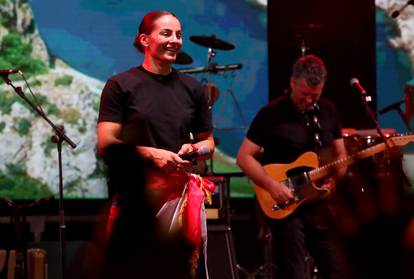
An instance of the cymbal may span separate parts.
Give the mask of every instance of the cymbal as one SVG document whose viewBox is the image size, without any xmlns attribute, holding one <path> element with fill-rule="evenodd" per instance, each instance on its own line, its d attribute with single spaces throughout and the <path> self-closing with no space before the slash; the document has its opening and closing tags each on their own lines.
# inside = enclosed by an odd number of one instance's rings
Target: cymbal
<svg viewBox="0 0 414 279">
<path fill-rule="evenodd" d="M 175 61 L 174 64 L 183 65 L 188 65 L 193 63 L 193 60 L 190 55 L 183 51 L 179 51 L 178 53 Z"/>
<path fill-rule="evenodd" d="M 329 41 L 331 38 L 329 30 L 325 26 L 312 23 L 308 23 L 310 24 L 297 25 L 289 29 L 289 31 L 282 35 L 281 42 L 284 45 L 295 47 L 299 47 L 303 46 L 310 47 L 314 48 L 322 45 Z"/>
<path fill-rule="evenodd" d="M 204 73 L 208 72 L 215 73 L 215 74 L 222 71 L 231 71 L 238 70 L 242 68 L 242 64 L 232 64 L 222 65 L 218 65 L 215 63 L 211 63 L 210 65 L 206 67 L 202 67 L 190 68 L 179 69 L 180 72 L 185 73 L 193 74 L 198 73 Z"/>
<path fill-rule="evenodd" d="M 213 34 L 214 35 L 208 36 L 190 36 L 190 40 L 195 43 L 202 46 L 215 49 L 224 50 L 231 50 L 235 48 L 236 47 L 232 44 L 223 40 L 219 39 Z"/>
</svg>

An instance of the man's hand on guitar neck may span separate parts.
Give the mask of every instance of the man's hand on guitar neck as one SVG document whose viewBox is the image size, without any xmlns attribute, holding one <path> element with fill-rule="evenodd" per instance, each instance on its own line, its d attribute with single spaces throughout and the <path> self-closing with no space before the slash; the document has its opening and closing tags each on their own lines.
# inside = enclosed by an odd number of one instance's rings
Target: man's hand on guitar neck
<svg viewBox="0 0 414 279">
<path fill-rule="evenodd" d="M 294 199 L 293 195 L 290 189 L 281 183 L 275 180 L 272 180 L 271 184 L 267 189 L 270 194 L 274 200 L 278 203 L 283 204 L 287 202 L 289 202 Z"/>
</svg>

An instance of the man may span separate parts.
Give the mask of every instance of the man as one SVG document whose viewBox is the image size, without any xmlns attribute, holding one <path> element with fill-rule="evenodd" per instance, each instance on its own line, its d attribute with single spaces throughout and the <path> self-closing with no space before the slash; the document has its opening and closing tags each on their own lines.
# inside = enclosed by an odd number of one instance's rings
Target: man
<svg viewBox="0 0 414 279">
<path fill-rule="evenodd" d="M 287 187 L 270 176 L 262 166 L 274 163 L 285 164 L 293 162 L 304 152 L 313 151 L 326 160 L 340 159 L 347 155 L 341 133 L 339 117 L 332 103 L 325 99 L 320 98 L 327 76 L 327 72 L 324 64 L 321 59 L 313 55 L 309 55 L 299 59 L 294 65 L 290 82 L 291 92 L 289 96 L 282 96 L 261 109 L 254 119 L 238 153 L 237 162 L 240 167 L 245 173 L 256 185 L 265 189 L 278 204 L 290 203 L 294 198 L 293 194 Z M 334 226 L 334 218 L 330 203 L 326 198 L 319 201 L 303 205 L 292 214 L 280 220 L 269 219 L 269 224 L 272 230 L 276 255 L 278 278 L 304 278 L 306 265 L 305 260 L 308 251 L 314 257 L 322 278 L 346 278 L 347 270 Z M 343 169 L 337 171 L 335 176 L 326 179 L 321 187 L 331 190 L 335 187 L 336 176 L 344 173 Z"/>
</svg>

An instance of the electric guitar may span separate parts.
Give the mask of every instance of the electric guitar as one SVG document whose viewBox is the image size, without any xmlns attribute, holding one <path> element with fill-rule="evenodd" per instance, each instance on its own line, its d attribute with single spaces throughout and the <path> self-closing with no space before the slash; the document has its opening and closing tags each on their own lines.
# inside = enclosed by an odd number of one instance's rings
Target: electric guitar
<svg viewBox="0 0 414 279">
<path fill-rule="evenodd" d="M 354 154 L 330 163 L 320 167 L 317 155 L 313 152 L 307 152 L 298 157 L 294 162 L 287 164 L 269 164 L 264 166 L 266 173 L 290 189 L 293 193 L 294 199 L 288 203 L 279 204 L 273 199 L 267 190 L 255 184 L 254 188 L 259 205 L 267 217 L 274 219 L 282 219 L 288 216 L 292 213 L 304 203 L 311 201 L 320 199 L 328 195 L 330 191 L 326 189 L 318 188 L 315 184 L 315 182 L 327 177 L 335 171 L 336 169 L 350 165 L 357 161 L 371 156 L 384 151 L 390 147 L 403 146 L 414 140 L 414 135 L 406 135 L 404 136 L 391 137 L 384 142 L 370 147 Z"/>
</svg>

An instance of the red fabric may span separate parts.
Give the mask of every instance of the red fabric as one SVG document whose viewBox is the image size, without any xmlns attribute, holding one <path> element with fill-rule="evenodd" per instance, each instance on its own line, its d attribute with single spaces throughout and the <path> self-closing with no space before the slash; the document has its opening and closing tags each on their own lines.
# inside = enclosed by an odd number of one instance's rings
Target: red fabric
<svg viewBox="0 0 414 279">
<path fill-rule="evenodd" d="M 200 247 L 201 243 L 201 225 L 203 220 L 201 220 L 201 208 L 207 191 L 210 193 L 214 191 L 215 187 L 215 184 L 209 180 L 195 175 L 190 174 L 189 177 L 187 197 L 187 202 L 183 212 L 183 220 L 184 230 L 185 234 L 189 241 L 198 247 Z"/>
<path fill-rule="evenodd" d="M 177 181 L 170 181 L 170 185 L 174 185 L 175 189 L 168 197 L 166 202 L 179 198 L 184 198 L 184 201 L 180 210 L 180 216 L 182 221 L 181 225 L 188 240 L 197 247 L 200 247 L 201 243 L 201 235 L 202 225 L 201 212 L 202 205 L 206 197 L 210 196 L 210 193 L 213 192 L 216 186 L 213 182 L 198 175 L 189 173 L 187 178 L 187 189 L 183 197 L 181 195 L 185 185 L 177 186 Z M 184 180 L 180 179 L 180 183 Z"/>
<path fill-rule="evenodd" d="M 120 214 L 120 210 L 121 210 L 117 202 L 116 198 L 115 197 L 112 201 L 112 203 L 109 212 L 106 227 L 106 229 L 105 236 L 107 242 L 111 236 L 113 231 L 114 225 Z"/>
</svg>

